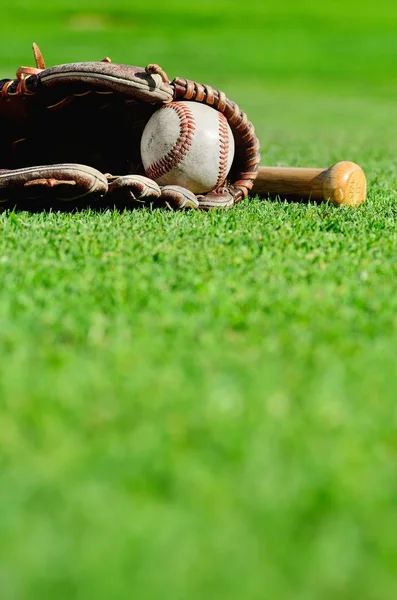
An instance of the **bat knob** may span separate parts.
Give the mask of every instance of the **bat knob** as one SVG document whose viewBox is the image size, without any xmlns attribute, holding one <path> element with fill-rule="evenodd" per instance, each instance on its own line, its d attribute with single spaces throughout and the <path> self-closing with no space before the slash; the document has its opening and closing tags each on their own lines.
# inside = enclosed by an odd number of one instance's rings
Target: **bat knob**
<svg viewBox="0 0 397 600">
<path fill-rule="evenodd" d="M 365 201 L 367 188 L 366 176 L 360 166 L 353 162 L 347 161 L 341 161 L 329 168 L 324 174 L 323 187 L 323 191 L 324 199 L 338 205 L 343 204 L 351 206 L 357 206 Z"/>
</svg>

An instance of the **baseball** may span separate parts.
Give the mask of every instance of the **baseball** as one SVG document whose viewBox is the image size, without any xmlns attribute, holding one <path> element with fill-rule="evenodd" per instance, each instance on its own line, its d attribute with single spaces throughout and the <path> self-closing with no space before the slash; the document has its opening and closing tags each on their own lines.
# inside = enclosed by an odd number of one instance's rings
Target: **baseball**
<svg viewBox="0 0 397 600">
<path fill-rule="evenodd" d="M 185 187 L 195 194 L 206 193 L 224 184 L 234 157 L 234 138 L 226 118 L 221 112 L 207 105 L 188 101 L 176 101 L 163 106 L 152 115 L 144 130 L 141 141 L 141 157 L 146 176 L 154 180 L 161 185 L 177 185 Z"/>
</svg>

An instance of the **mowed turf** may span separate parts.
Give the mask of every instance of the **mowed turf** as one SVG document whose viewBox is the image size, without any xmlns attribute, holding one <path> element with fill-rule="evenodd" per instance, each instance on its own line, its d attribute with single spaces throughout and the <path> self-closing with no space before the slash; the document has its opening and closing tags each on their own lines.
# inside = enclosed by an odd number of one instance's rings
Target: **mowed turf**
<svg viewBox="0 0 397 600">
<path fill-rule="evenodd" d="M 397 253 L 395 55 L 391 34 L 397 11 L 390 2 L 380 2 L 375 14 L 350 2 L 341 20 L 338 1 L 331 10 L 306 0 L 297 8 L 292 2 L 262 10 L 254 4 L 227 12 L 226 4 L 170 5 L 167 13 L 120 3 L 94 5 L 86 1 L 67 8 L 18 1 L 6 17 L 0 59 L 2 76 L 11 75 L 20 63 L 29 63 L 29 42 L 41 42 L 49 63 L 111 55 L 116 60 L 143 64 L 156 61 L 173 75 L 194 76 L 222 87 L 247 110 L 261 137 L 263 164 L 326 166 L 341 158 L 358 161 L 366 170 L 370 186 L 367 204 L 357 209 L 252 198 L 230 211 L 174 213 L 165 210 L 95 211 L 32 214 L 16 210 L 0 214 L 0 474 L 0 594 L 3 599 L 96 598 L 181 599 L 390 600 L 395 594 L 397 503 L 396 455 Z M 250 8 L 253 36 L 233 37 Z M 180 26 L 177 47 L 172 29 L 173 18 Z M 203 40 L 203 53 L 197 52 L 196 40 Z M 249 67 L 247 76 L 239 78 L 242 67 Z"/>
</svg>

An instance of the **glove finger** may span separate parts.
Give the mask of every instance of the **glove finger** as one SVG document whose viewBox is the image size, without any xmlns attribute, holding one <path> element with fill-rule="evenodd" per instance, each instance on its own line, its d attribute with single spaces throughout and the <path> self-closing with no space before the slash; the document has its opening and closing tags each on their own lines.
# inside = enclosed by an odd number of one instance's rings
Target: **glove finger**
<svg viewBox="0 0 397 600">
<path fill-rule="evenodd" d="M 97 170 L 85 165 L 75 164 L 58 164 L 23 168 L 12 170 L 0 170 L 0 203 L 9 200 L 34 200 L 38 199 L 48 201 L 56 200 L 67 201 L 78 200 L 90 195 L 103 195 L 107 192 L 108 186 L 106 177 Z"/>
<path fill-rule="evenodd" d="M 233 194 L 226 188 L 221 188 L 205 195 L 200 195 L 197 197 L 200 209 L 206 210 L 212 208 L 226 208 L 231 207 L 235 204 L 235 200 Z"/>
<path fill-rule="evenodd" d="M 199 203 L 194 193 L 183 187 L 174 185 L 169 185 L 161 187 L 161 195 L 160 199 L 167 205 L 175 209 L 182 209 L 189 208 L 196 209 L 199 207 Z"/>
<path fill-rule="evenodd" d="M 139 175 L 127 175 L 118 177 L 109 183 L 109 193 L 129 199 L 143 202 L 148 201 L 153 201 L 159 198 L 161 194 L 160 188 L 156 182 L 149 178 Z"/>
</svg>

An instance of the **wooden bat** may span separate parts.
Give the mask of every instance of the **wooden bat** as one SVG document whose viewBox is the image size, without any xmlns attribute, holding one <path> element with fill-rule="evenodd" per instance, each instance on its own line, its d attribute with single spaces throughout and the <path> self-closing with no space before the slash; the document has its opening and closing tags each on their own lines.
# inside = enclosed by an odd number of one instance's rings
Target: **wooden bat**
<svg viewBox="0 0 397 600">
<path fill-rule="evenodd" d="M 263 196 L 272 196 L 276 195 L 282 198 L 292 198 L 321 201 L 329 201 L 334 204 L 356 206 L 364 202 L 366 198 L 367 183 L 365 175 L 360 166 L 355 163 L 347 161 L 341 161 L 327 169 L 287 167 L 274 167 L 260 166 L 251 194 Z"/>
</svg>

